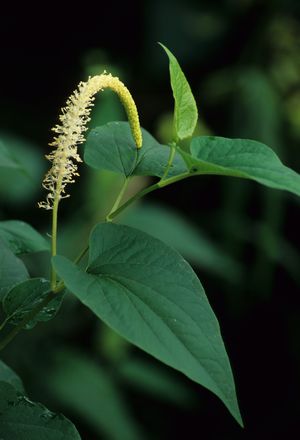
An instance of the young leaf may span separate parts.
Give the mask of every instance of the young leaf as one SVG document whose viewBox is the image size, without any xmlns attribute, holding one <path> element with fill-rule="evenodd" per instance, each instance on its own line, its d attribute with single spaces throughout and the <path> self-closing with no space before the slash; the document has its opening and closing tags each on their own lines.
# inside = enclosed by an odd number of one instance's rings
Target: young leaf
<svg viewBox="0 0 300 440">
<path fill-rule="evenodd" d="M 49 388 L 49 392 L 68 408 L 76 413 L 94 428 L 99 434 L 100 439 L 103 435 L 112 440 L 138 440 L 144 438 L 134 420 L 131 416 L 126 404 L 123 400 L 121 393 L 116 386 L 115 382 L 108 372 L 101 365 L 88 358 L 80 353 L 64 349 L 58 352 L 55 357 L 50 373 L 46 377 L 46 381 Z"/>
<path fill-rule="evenodd" d="M 23 262 L 13 254 L 9 248 L 0 240 L 0 299 L 10 290 L 12 286 L 25 280 L 30 277 L 29 276 L 28 272 Z"/>
<path fill-rule="evenodd" d="M 203 287 L 190 266 L 178 253 L 160 241 L 140 231 L 123 225 L 107 224 L 98 224 L 93 231 L 90 240 L 90 252 L 87 273 L 64 257 L 58 256 L 53 258 L 54 268 L 70 290 L 104 322 L 131 342 L 173 368 L 177 369 L 193 380 L 201 384 L 213 392 L 221 399 L 238 422 L 242 423 L 235 392 L 234 382 L 228 358 L 224 347 L 217 320 L 204 293 Z"/>
<path fill-rule="evenodd" d="M 55 414 L 51 412 L 41 404 L 33 402 L 13 388 L 13 386 L 5 382 L 0 382 L 0 426 L 1 440 L 57 440 L 80 440 L 80 436 L 75 427 L 70 421 L 60 414 Z"/>
<path fill-rule="evenodd" d="M 188 82 L 175 56 L 163 44 L 159 43 L 165 51 L 169 59 L 169 65 L 171 85 L 175 102 L 174 117 L 175 128 L 176 134 L 179 140 L 182 140 L 192 136 L 196 126 L 198 118 L 198 112 L 196 103 Z"/>
<path fill-rule="evenodd" d="M 21 380 L 17 374 L 8 366 L 1 360 L 0 361 L 0 381 L 2 381 L 8 383 L 14 387 L 17 391 L 23 392 L 24 390 L 23 384 Z"/>
<path fill-rule="evenodd" d="M 43 251 L 49 250 L 49 245 L 47 241 L 34 229 L 28 224 L 24 222 L 16 220 L 12 220 L 8 221 L 4 221 L 0 222 L 0 239 L 2 239 L 12 251 L 13 253 L 18 254 Z"/>
<path fill-rule="evenodd" d="M 89 133 L 85 146 L 84 159 L 87 165 L 91 166 L 92 168 L 109 170 L 126 176 L 133 175 L 142 175 L 162 177 L 164 173 L 168 160 L 170 151 L 170 147 L 158 143 L 146 130 L 142 129 L 143 139 L 143 148 L 137 149 L 132 136 L 128 122 L 113 122 L 96 128 Z M 176 154 L 168 175 L 170 177 L 187 171 L 187 168 L 180 154 Z"/>
<path fill-rule="evenodd" d="M 181 152 L 192 174 L 211 174 L 238 177 L 254 180 L 268 187 L 285 190 L 300 196 L 300 175 L 283 164 L 277 156 L 270 148 L 263 144 L 252 140 L 236 139 L 230 139 L 219 137 L 203 137 L 193 138 L 191 145 L 191 155 L 182 151 Z"/>
<path fill-rule="evenodd" d="M 17 325 L 44 299 L 51 290 L 49 281 L 42 278 L 32 278 L 14 286 L 5 296 L 2 303 L 4 311 L 10 324 Z M 57 294 L 31 321 L 26 324 L 25 329 L 31 329 L 39 322 L 44 322 L 50 320 L 55 316 L 61 305 L 63 298 L 63 294 Z"/>
</svg>

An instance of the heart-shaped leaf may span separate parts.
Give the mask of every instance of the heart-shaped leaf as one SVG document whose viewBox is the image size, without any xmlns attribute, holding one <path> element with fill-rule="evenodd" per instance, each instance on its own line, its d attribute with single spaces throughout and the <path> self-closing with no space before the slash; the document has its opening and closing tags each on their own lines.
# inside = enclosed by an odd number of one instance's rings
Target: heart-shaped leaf
<svg viewBox="0 0 300 440">
<path fill-rule="evenodd" d="M 53 258 L 54 268 L 70 290 L 101 319 L 128 340 L 168 365 L 178 370 L 215 393 L 221 399 L 238 422 L 242 424 L 236 397 L 234 382 L 229 362 L 221 336 L 218 323 L 206 297 L 203 287 L 190 266 L 177 252 L 160 241 L 143 232 L 123 225 L 107 224 L 98 224 L 93 231 L 90 240 L 90 252 L 87 273 L 64 257 L 58 256 Z"/>
<path fill-rule="evenodd" d="M 93 129 L 88 135 L 85 148 L 84 157 L 85 163 L 93 168 L 109 170 L 126 176 L 135 175 L 155 176 L 162 177 L 169 159 L 170 147 L 158 143 L 146 130 L 142 129 L 143 141 L 142 148 L 137 149 L 131 133 L 130 127 L 127 122 L 113 122 Z M 186 172 L 187 168 L 180 154 L 176 154 L 172 165 L 168 174 L 169 177 Z"/>
<path fill-rule="evenodd" d="M 161 240 L 174 248 L 186 259 L 190 262 L 232 281 L 239 279 L 242 272 L 242 268 L 212 242 L 191 222 L 186 218 L 170 208 L 148 203 L 143 203 L 136 206 L 131 210 L 125 211 L 121 219 L 121 223 L 139 229 Z"/>
</svg>

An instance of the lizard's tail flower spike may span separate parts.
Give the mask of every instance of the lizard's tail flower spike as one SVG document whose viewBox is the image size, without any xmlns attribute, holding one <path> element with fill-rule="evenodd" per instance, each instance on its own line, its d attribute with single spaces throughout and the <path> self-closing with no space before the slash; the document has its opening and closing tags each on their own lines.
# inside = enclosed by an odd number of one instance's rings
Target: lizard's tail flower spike
<svg viewBox="0 0 300 440">
<path fill-rule="evenodd" d="M 46 158 L 52 162 L 52 166 L 45 176 L 43 183 L 43 187 L 49 191 L 45 201 L 38 204 L 39 207 L 47 209 L 53 209 L 54 204 L 58 204 L 61 199 L 70 196 L 65 191 L 66 184 L 74 182 L 74 177 L 78 176 L 77 167 L 77 162 L 83 162 L 77 152 L 77 146 L 85 141 L 84 133 L 87 129 L 86 124 L 89 122 L 91 109 L 94 103 L 94 95 L 105 88 L 109 88 L 117 93 L 126 111 L 134 140 L 138 149 L 142 147 L 142 136 L 137 109 L 134 101 L 129 91 L 126 87 L 118 78 L 104 72 L 103 74 L 89 78 L 87 82 L 81 82 L 78 87 L 69 98 L 59 117 L 60 124 L 55 126 L 52 130 L 57 134 L 49 145 L 55 148 Z"/>
</svg>

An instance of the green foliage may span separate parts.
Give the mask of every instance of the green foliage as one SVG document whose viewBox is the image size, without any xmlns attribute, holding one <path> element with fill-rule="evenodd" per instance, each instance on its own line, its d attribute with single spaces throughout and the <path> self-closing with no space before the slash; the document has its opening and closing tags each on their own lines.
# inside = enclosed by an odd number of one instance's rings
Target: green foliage
<svg viewBox="0 0 300 440">
<path fill-rule="evenodd" d="M 153 365 L 152 363 L 137 359 L 126 359 L 119 363 L 117 371 L 119 377 L 123 380 L 125 384 L 136 390 L 144 392 L 160 400 L 163 400 L 172 404 L 189 407 L 195 400 L 195 395 L 186 388 L 178 379 L 176 375 L 172 375 L 171 371 L 167 371 L 158 365 Z"/>
<path fill-rule="evenodd" d="M 16 220 L 11 220 L 9 221 L 4 221 L 0 222 L 0 239 L 3 240 L 13 253 L 17 254 L 21 254 L 35 252 L 44 251 L 49 250 L 49 245 L 42 235 L 37 232 L 32 226 L 24 222 Z"/>
<path fill-rule="evenodd" d="M 1 133 L 2 146 L 0 148 L 0 199 L 5 203 L 13 205 L 14 203 L 23 204 L 29 201 L 32 203 L 32 198 L 38 191 L 45 167 L 44 162 L 36 146 L 15 136 Z M 1 164 L 6 165 L 2 167 Z"/>
<path fill-rule="evenodd" d="M 0 141 L 0 168 L 3 169 L 21 169 L 21 165 L 20 164 L 14 156 L 6 147 L 3 143 L 4 142 Z"/>
<path fill-rule="evenodd" d="M 57 253 L 56 246 L 58 197 L 53 210 L 51 250 L 52 260 L 51 284 L 34 266 L 33 253 L 49 250 L 48 241 L 29 224 L 16 220 L 0 221 L 0 293 L 3 337 L 0 341 L 0 349 L 4 348 L 21 329 L 32 329 L 38 322 L 51 320 L 59 310 L 66 288 L 78 299 L 109 327 L 101 331 L 99 353 L 92 357 L 62 347 L 52 357 L 47 351 L 47 368 L 40 368 L 47 380 L 42 386 L 52 398 L 80 417 L 98 434 L 114 440 L 132 440 L 144 438 L 145 434 L 135 422 L 123 398 L 121 384 L 143 391 L 155 398 L 189 407 L 195 396 L 176 380 L 176 374 L 181 373 L 217 395 L 242 427 L 232 372 L 217 320 L 211 308 L 201 283 L 185 259 L 228 281 L 239 281 L 243 275 L 240 264 L 212 242 L 189 221 L 176 212 L 162 206 L 140 205 L 120 218 L 121 224 L 110 223 L 123 211 L 146 194 L 192 176 L 217 175 L 249 179 L 271 188 L 282 189 L 300 196 L 300 179 L 298 174 L 283 164 L 274 152 L 264 144 L 251 140 L 203 136 L 191 138 L 197 125 L 198 111 L 191 89 L 174 55 L 162 45 L 169 58 L 170 78 L 175 102 L 174 115 L 174 138 L 169 145 L 163 145 L 143 128 L 143 147 L 137 150 L 128 122 L 111 122 L 91 130 L 87 138 L 84 154 L 84 162 L 95 170 L 100 170 L 88 195 L 97 205 L 96 219 L 104 217 L 107 223 L 98 223 L 90 234 L 89 250 L 84 242 L 92 223 L 84 218 L 85 210 L 90 211 L 91 199 L 72 215 L 72 224 L 65 228 L 57 244 L 66 252 L 68 237 L 72 239 L 73 251 L 83 245 L 83 249 L 74 262 Z M 0 360 L 0 437 L 4 440 L 39 440 L 80 439 L 75 427 L 63 416 L 52 413 L 40 404 L 31 402 L 24 394 L 22 380 Z M 12 203 L 24 201 L 36 191 L 42 168 L 33 147 L 12 137 L 3 137 L 4 143 L 0 142 L 0 195 Z M 247 107 L 255 89 L 263 101 L 255 123 L 263 137 L 274 133 L 277 124 L 274 98 L 271 87 L 259 72 L 248 73 L 252 84 L 244 95 L 244 103 Z M 283 240 L 278 241 L 266 221 L 255 229 L 260 231 L 258 249 L 266 254 L 269 260 L 278 261 L 298 280 L 298 253 Z M 139 359 L 130 360 L 131 343 L 178 372 L 173 373 Z M 248 223 L 241 223 L 236 234 L 245 241 L 250 240 Z M 231 190 L 227 193 L 230 210 L 236 201 L 244 200 L 243 193 L 235 194 Z M 69 137 L 76 144 L 76 135 L 85 132 L 75 117 L 74 128 Z M 125 178 L 125 183 L 115 200 L 108 193 Z M 264 206 L 276 223 L 280 213 L 272 210 L 276 203 Z M 266 99 L 274 103 L 268 119 L 258 116 L 267 113 Z M 148 179 L 140 176 L 159 177 L 158 182 L 146 187 Z M 63 177 L 56 174 L 50 185 L 57 186 Z M 232 225 L 233 217 L 223 215 L 222 222 Z M 65 171 L 70 172 L 72 165 L 64 159 Z M 132 186 L 125 187 L 134 175 L 138 177 Z M 108 114 L 98 114 L 99 120 L 107 121 Z M 72 103 L 83 105 L 75 93 Z M 86 269 L 83 263 L 88 250 L 89 257 Z M 245 112 L 237 110 L 237 116 L 244 119 Z M 101 364 L 97 357 L 104 354 L 105 363 Z M 66 110 L 60 121 L 68 121 Z M 106 196 L 98 202 L 100 190 Z M 257 258 L 259 269 L 263 259 Z M 107 107 L 114 113 L 114 104 Z M 229 79 L 226 89 L 234 82 Z M 251 114 L 256 100 L 251 103 Z M 78 113 L 84 114 L 84 105 Z M 26 345 L 23 352 L 29 356 Z M 29 277 L 38 273 L 37 278 Z"/>
<path fill-rule="evenodd" d="M 4 311 L 6 315 L 6 321 L 11 324 L 17 325 L 37 307 L 46 297 L 51 290 L 49 281 L 42 278 L 31 278 L 13 287 L 4 297 L 2 303 Z M 33 328 L 39 321 L 45 322 L 53 318 L 56 314 L 63 300 L 63 295 L 60 294 L 55 297 L 23 327 L 29 329 Z"/>
<path fill-rule="evenodd" d="M 254 180 L 268 187 L 285 190 L 300 196 L 300 175 L 284 165 L 270 148 L 256 141 L 239 139 L 230 139 L 219 137 L 198 137 L 192 140 L 191 147 L 191 155 L 181 152 L 192 174 L 212 174 L 244 178 Z"/>
<path fill-rule="evenodd" d="M 221 399 L 238 422 L 242 424 L 236 399 L 233 379 L 230 366 L 220 333 L 218 323 L 209 305 L 202 286 L 188 263 L 175 251 L 160 241 L 142 232 L 126 226 L 110 224 L 99 224 L 94 229 L 90 239 L 90 251 L 87 272 L 81 269 L 64 257 L 58 256 L 53 258 L 54 268 L 65 283 L 68 289 L 73 293 L 101 319 L 128 340 L 160 360 L 173 367 L 212 391 Z"/>
<path fill-rule="evenodd" d="M 23 384 L 21 380 L 17 374 L 8 366 L 1 360 L 0 361 L 0 381 L 5 382 L 9 384 L 14 387 L 17 391 L 24 392 L 24 389 Z"/>
<path fill-rule="evenodd" d="M 101 435 L 105 434 L 110 440 L 136 440 L 144 438 L 131 416 L 120 393 L 108 371 L 107 371 L 99 364 L 79 353 L 64 349 L 56 354 L 53 366 L 51 372 L 47 377 L 47 381 L 51 394 L 57 397 L 65 406 L 81 416 L 85 420 Z"/>
<path fill-rule="evenodd" d="M 1 438 L 4 440 L 10 440 L 14 439 L 23 440 L 80 440 L 80 436 L 72 423 L 60 414 L 55 414 L 39 403 L 35 403 L 30 400 L 13 387 L 10 383 L 6 382 L 0 381 L 0 426 Z"/>
<path fill-rule="evenodd" d="M 0 299 L 4 297 L 4 296 L 10 289 L 14 285 L 29 278 L 29 274 L 23 262 L 13 254 L 9 248 L 0 240 Z"/>
<path fill-rule="evenodd" d="M 132 136 L 128 122 L 112 122 L 92 130 L 87 138 L 84 155 L 84 159 L 87 165 L 91 166 L 92 168 L 109 170 L 128 176 L 133 175 L 162 177 L 164 173 L 170 152 L 170 147 L 158 143 L 146 130 L 142 129 L 143 139 L 143 148 L 137 149 Z M 179 174 L 187 170 L 184 162 L 178 153 L 174 159 L 173 166 L 169 173 L 170 176 Z"/>
<path fill-rule="evenodd" d="M 161 240 L 168 245 L 174 248 L 190 262 L 198 266 L 232 281 L 238 280 L 241 275 L 241 267 L 205 236 L 194 224 L 177 212 L 168 207 L 163 207 L 163 205 L 157 205 L 144 203 L 123 214 L 121 218 L 121 223 L 141 230 Z"/>
<path fill-rule="evenodd" d="M 171 85 L 175 102 L 174 116 L 175 134 L 179 141 L 192 136 L 196 127 L 198 116 L 198 112 L 196 103 L 190 87 L 183 72 L 178 62 L 175 57 L 164 45 L 160 44 L 163 48 L 168 56 L 169 60 L 169 65 Z"/>
</svg>

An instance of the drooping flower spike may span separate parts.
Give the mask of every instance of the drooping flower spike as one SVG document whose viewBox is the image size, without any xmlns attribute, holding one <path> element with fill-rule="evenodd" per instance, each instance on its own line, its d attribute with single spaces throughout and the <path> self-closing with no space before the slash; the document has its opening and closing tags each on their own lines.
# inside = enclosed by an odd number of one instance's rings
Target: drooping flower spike
<svg viewBox="0 0 300 440">
<path fill-rule="evenodd" d="M 69 98 L 59 117 L 60 123 L 52 129 L 57 135 L 50 144 L 54 149 L 46 158 L 51 161 L 52 165 L 51 169 L 47 173 L 43 182 L 43 187 L 48 190 L 46 201 L 40 202 L 38 206 L 49 210 L 62 199 L 70 196 L 65 191 L 66 184 L 74 182 L 74 177 L 79 175 L 77 171 L 77 163 L 82 161 L 77 152 L 77 146 L 85 141 L 84 133 L 87 129 L 86 125 L 89 122 L 91 109 L 94 103 L 95 94 L 105 88 L 109 88 L 117 93 L 126 111 L 134 140 L 138 149 L 142 146 L 142 136 L 137 109 L 134 101 L 129 91 L 123 83 L 118 78 L 104 72 L 103 74 L 89 78 L 87 82 L 81 82 L 78 87 Z"/>
</svg>

